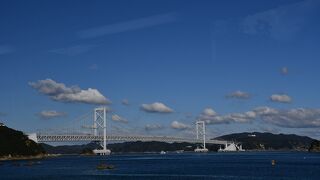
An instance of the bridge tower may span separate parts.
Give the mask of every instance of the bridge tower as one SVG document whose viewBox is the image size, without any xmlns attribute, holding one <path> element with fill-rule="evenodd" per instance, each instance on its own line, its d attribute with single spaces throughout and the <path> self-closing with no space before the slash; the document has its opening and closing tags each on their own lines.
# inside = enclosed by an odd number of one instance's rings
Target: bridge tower
<svg viewBox="0 0 320 180">
<path fill-rule="evenodd" d="M 202 147 L 199 148 L 199 147 L 195 149 L 195 152 L 208 152 L 208 149 L 206 147 L 206 135 L 205 122 L 203 121 L 197 121 L 196 124 L 196 131 L 197 139 L 202 141 Z"/>
<path fill-rule="evenodd" d="M 94 109 L 94 113 L 93 132 L 94 136 L 102 136 L 103 138 L 100 144 L 102 148 L 103 149 L 96 149 L 93 151 L 95 154 L 106 155 L 110 154 L 112 152 L 108 149 L 107 148 L 107 112 L 106 107 L 100 107 Z"/>
</svg>

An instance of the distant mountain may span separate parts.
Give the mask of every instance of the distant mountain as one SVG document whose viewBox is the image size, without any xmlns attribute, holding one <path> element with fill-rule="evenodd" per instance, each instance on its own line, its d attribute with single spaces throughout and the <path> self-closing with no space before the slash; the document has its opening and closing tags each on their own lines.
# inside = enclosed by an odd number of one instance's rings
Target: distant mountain
<svg viewBox="0 0 320 180">
<path fill-rule="evenodd" d="M 40 144 L 45 150 L 48 154 L 81 154 L 84 150 L 89 149 L 93 150 L 99 147 L 99 145 L 95 143 L 91 143 L 82 145 L 71 145 L 53 146 L 44 143 L 40 143 Z"/>
<path fill-rule="evenodd" d="M 107 148 L 111 150 L 112 152 L 117 153 L 141 152 L 150 152 L 171 151 L 183 150 L 186 151 L 192 151 L 196 148 L 196 144 L 186 143 L 178 143 L 152 142 L 144 142 L 139 141 L 135 142 L 126 142 L 120 143 L 108 144 Z M 91 150 L 101 147 L 97 144 L 92 142 L 88 144 L 82 145 L 58 146 L 53 146 L 46 144 L 41 144 L 44 149 L 49 153 L 54 154 L 79 154 L 83 152 L 85 150 L 91 149 Z M 215 151 L 219 148 L 215 145 L 210 145 L 207 147 L 211 150 Z"/>
<path fill-rule="evenodd" d="M 266 133 L 254 132 L 250 133 L 246 132 L 244 133 L 238 133 L 226 135 L 215 138 L 215 139 L 224 140 L 230 141 L 241 142 L 242 145 L 244 149 L 251 150 L 300 150 L 304 151 L 308 150 L 311 144 L 311 143 L 315 140 L 306 136 L 300 136 L 293 134 L 278 134 Z"/>
<path fill-rule="evenodd" d="M 130 152 L 151 152 L 170 151 L 175 151 L 180 150 L 189 151 L 193 151 L 196 147 L 196 145 L 195 144 L 187 143 L 176 143 L 156 142 L 155 141 L 149 142 L 144 142 L 139 141 L 135 142 L 128 142 L 112 144 L 108 145 L 108 148 L 113 152 L 123 152 L 121 153 Z"/>
<path fill-rule="evenodd" d="M 11 155 L 12 157 L 23 156 L 33 156 L 43 154 L 45 153 L 44 149 L 39 145 L 33 141 L 28 139 L 28 138 L 23 132 L 12 129 L 3 125 L 1 126 L 0 127 L 0 157 L 3 156 L 7 156 Z"/>
</svg>

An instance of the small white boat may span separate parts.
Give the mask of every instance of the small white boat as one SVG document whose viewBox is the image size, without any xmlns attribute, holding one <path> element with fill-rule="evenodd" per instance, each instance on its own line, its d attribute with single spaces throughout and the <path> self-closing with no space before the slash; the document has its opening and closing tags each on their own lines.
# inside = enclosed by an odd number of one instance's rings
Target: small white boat
<svg viewBox="0 0 320 180">
<path fill-rule="evenodd" d="M 166 154 L 166 152 L 165 151 L 161 151 L 160 154 Z"/>
</svg>

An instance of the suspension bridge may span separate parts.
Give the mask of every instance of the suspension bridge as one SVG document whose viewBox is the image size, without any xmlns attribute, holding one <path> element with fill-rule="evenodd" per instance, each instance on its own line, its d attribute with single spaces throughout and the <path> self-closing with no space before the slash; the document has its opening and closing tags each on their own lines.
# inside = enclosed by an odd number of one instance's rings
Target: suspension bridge
<svg viewBox="0 0 320 180">
<path fill-rule="evenodd" d="M 206 139 L 205 125 L 205 121 L 198 121 L 195 123 L 196 127 L 196 137 L 185 138 L 185 137 L 158 136 L 132 135 L 114 135 L 107 133 L 107 111 L 106 107 L 100 107 L 93 110 L 93 121 L 91 120 L 92 125 L 86 126 L 82 124 L 81 128 L 86 129 L 91 129 L 90 132 L 78 132 L 70 131 L 66 133 L 61 133 L 39 132 L 30 134 L 28 137 L 36 142 L 77 142 L 84 141 L 89 142 L 93 141 L 100 142 L 101 148 L 94 150 L 94 153 L 104 155 L 112 153 L 107 147 L 107 143 L 111 141 L 120 141 L 124 142 L 131 141 L 140 141 L 144 142 L 151 141 L 166 142 L 170 143 L 175 142 L 180 142 L 197 143 L 201 144 L 201 148 L 194 149 L 198 152 L 204 152 L 208 151 L 206 148 L 206 143 L 213 144 L 217 144 L 224 145 L 228 143 L 227 141 L 213 140 Z"/>
</svg>

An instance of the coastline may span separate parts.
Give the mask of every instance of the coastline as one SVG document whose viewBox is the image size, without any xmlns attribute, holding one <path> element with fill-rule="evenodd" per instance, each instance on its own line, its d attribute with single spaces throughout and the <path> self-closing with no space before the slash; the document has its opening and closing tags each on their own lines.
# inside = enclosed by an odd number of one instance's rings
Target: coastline
<svg viewBox="0 0 320 180">
<path fill-rule="evenodd" d="M 37 160 L 42 159 L 59 157 L 64 156 L 97 156 L 93 154 L 39 154 L 41 155 L 29 156 L 4 156 L 0 157 L 0 162 L 2 161 L 6 161 L 25 160 Z M 207 153 L 241 153 L 245 152 L 248 153 L 267 152 L 308 152 L 307 150 L 292 150 L 285 149 L 281 150 L 247 150 L 242 152 L 238 151 L 230 152 L 219 152 L 213 151 Z M 159 152 L 114 152 L 111 154 L 117 155 L 121 155 L 126 154 L 130 155 L 131 154 L 159 154 Z M 177 153 L 176 151 L 169 151 L 166 153 L 173 154 L 179 154 L 181 153 Z M 181 154 L 187 153 L 196 153 L 192 151 L 186 151 L 182 153 Z M 311 152 L 309 151 L 309 153 L 320 153 L 318 152 Z"/>
<path fill-rule="evenodd" d="M 61 156 L 61 154 L 39 154 L 41 155 L 27 156 L 4 156 L 0 157 L 0 161 L 7 161 L 22 160 L 37 160 L 47 158 L 51 158 Z"/>
</svg>

